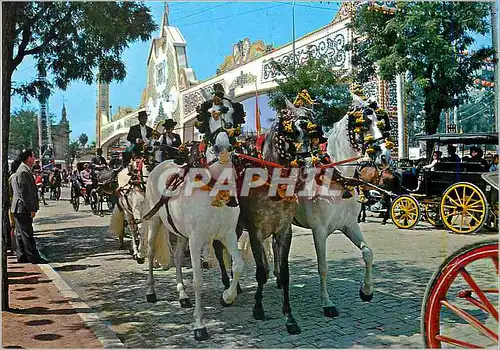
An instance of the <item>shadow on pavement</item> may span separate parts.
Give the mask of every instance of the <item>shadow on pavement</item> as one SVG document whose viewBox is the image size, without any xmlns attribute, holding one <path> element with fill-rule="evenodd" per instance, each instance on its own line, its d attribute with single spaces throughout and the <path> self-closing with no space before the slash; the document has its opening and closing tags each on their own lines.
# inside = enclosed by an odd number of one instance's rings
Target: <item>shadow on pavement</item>
<svg viewBox="0 0 500 350">
<path fill-rule="evenodd" d="M 252 314 L 256 284 L 254 280 L 255 268 L 247 265 L 240 281 L 244 292 L 238 296 L 233 306 L 225 308 L 220 305 L 219 299 L 223 289 L 218 268 L 203 270 L 202 304 L 205 323 L 210 334 L 210 343 L 195 343 L 192 335 L 193 309 L 182 309 L 179 304 L 175 280 L 175 269 L 155 271 L 155 289 L 158 299 L 157 303 L 151 304 L 146 301 L 146 271 L 124 271 L 117 277 L 94 281 L 85 287 L 85 300 L 111 324 L 125 343 L 135 347 L 179 346 L 184 347 L 215 347 L 219 346 L 280 348 L 301 347 L 327 347 L 378 346 L 421 347 L 420 334 L 420 308 L 427 283 L 433 272 L 421 268 L 410 261 L 374 261 L 375 292 L 373 300 L 368 303 L 361 301 L 358 295 L 365 269 L 361 257 L 329 262 L 328 291 L 340 314 L 338 318 L 330 319 L 323 315 L 316 262 L 315 258 L 290 261 L 291 280 L 290 287 L 291 306 L 295 317 L 302 329 L 301 336 L 290 336 L 286 331 L 281 311 L 282 291 L 276 288 L 275 278 L 271 277 L 265 286 L 263 304 L 266 315 L 266 321 L 254 321 Z M 194 292 L 192 286 L 192 272 L 184 271 L 186 291 L 194 305 Z M 138 332 L 142 340 L 136 344 Z"/>
</svg>

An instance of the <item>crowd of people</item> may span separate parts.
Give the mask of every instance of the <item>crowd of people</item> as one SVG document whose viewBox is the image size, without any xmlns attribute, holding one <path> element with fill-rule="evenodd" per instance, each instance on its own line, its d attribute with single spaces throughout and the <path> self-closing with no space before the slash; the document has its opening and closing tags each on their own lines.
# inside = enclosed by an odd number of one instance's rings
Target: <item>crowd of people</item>
<svg viewBox="0 0 500 350">
<path fill-rule="evenodd" d="M 493 155 L 489 154 L 489 159 L 484 159 L 484 153 L 482 149 L 476 146 L 472 146 L 470 149 L 470 156 L 466 156 L 462 159 L 456 154 L 457 148 L 452 145 L 448 145 L 447 150 L 448 156 L 443 159 L 441 151 L 435 151 L 433 154 L 433 159 L 430 164 L 423 166 L 424 169 L 436 170 L 438 163 L 446 162 L 447 163 L 463 163 L 476 164 L 478 167 L 478 171 L 485 171 L 493 172 L 498 170 L 498 154 Z"/>
</svg>

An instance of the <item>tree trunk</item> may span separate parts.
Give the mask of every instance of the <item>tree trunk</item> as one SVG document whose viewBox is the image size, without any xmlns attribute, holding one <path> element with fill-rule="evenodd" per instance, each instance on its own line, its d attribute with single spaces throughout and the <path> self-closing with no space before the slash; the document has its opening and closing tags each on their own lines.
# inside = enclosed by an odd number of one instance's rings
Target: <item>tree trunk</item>
<svg viewBox="0 0 500 350">
<path fill-rule="evenodd" d="M 435 134 L 438 130 L 440 119 L 441 112 L 442 110 L 431 103 L 426 101 L 424 108 L 426 112 L 425 121 L 425 130 L 426 134 L 430 135 Z M 426 142 L 426 153 L 427 159 L 432 159 L 432 153 L 434 149 L 434 142 Z"/>
<path fill-rule="evenodd" d="M 8 298 L 9 294 L 8 287 L 7 264 L 7 254 L 6 235 L 10 235 L 9 211 L 10 207 L 8 177 L 9 172 L 8 161 L 9 128 L 10 124 L 11 87 L 13 68 L 13 57 L 15 30 L 15 3 L 4 3 L 2 5 L 2 29 L 4 41 L 2 53 L 2 204 L 2 230 L 3 234 L 2 241 L 2 310 L 8 310 L 9 306 Z"/>
</svg>

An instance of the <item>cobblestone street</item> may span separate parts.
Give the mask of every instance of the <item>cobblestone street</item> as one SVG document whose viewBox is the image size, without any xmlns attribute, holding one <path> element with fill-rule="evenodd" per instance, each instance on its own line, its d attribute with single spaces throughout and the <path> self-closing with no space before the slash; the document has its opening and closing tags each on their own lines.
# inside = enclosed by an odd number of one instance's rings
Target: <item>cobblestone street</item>
<svg viewBox="0 0 500 350">
<path fill-rule="evenodd" d="M 328 241 L 328 255 L 329 267 L 328 290 L 340 313 L 339 318 L 329 319 L 324 316 L 319 295 L 319 279 L 311 231 L 295 228 L 290 258 L 291 302 L 293 313 L 302 330 L 302 334 L 292 336 L 287 333 L 281 311 L 282 295 L 272 276 L 264 289 L 264 307 L 267 317 L 265 321 L 255 321 L 251 315 L 256 286 L 254 266 L 245 265 L 241 283 L 243 290 L 232 307 L 224 308 L 218 302 L 223 289 L 218 268 L 203 269 L 203 304 L 204 318 L 210 337 L 207 342 L 195 342 L 192 331 L 193 309 L 181 309 L 175 283 L 175 269 L 155 270 L 155 287 L 159 301 L 153 305 L 146 301 L 146 289 L 147 263 L 140 265 L 135 262 L 127 250 L 119 250 L 118 240 L 108 236 L 109 211 L 102 217 L 92 215 L 89 206 L 81 205 L 79 212 L 74 212 L 69 202 L 69 189 L 63 188 L 61 202 L 49 201 L 49 206 L 43 206 L 35 220 L 36 237 L 52 266 L 62 277 L 117 335 L 125 346 L 137 348 L 156 347 L 206 347 L 217 348 L 234 347 L 257 348 L 328 347 L 422 347 L 420 328 L 420 312 L 426 286 L 434 271 L 448 255 L 464 245 L 493 237 L 485 234 L 475 236 L 457 235 L 434 229 L 430 225 L 422 223 L 412 230 L 399 230 L 392 223 L 382 227 L 379 219 L 371 217 L 361 226 L 366 240 L 374 253 L 375 294 L 371 303 L 363 303 L 357 295 L 365 270 L 360 251 L 342 234 L 332 235 Z M 184 268 L 188 295 L 194 304 L 191 269 Z"/>
</svg>

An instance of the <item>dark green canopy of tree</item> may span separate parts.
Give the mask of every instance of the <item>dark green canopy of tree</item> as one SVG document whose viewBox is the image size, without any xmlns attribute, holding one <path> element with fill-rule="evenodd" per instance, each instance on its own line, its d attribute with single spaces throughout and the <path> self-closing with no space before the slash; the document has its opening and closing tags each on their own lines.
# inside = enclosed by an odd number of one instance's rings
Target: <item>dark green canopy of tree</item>
<svg viewBox="0 0 500 350">
<path fill-rule="evenodd" d="M 277 110 L 285 109 L 285 96 L 292 103 L 300 91 L 307 89 L 311 97 L 318 104 L 314 106 L 315 122 L 325 127 L 330 127 L 344 116 L 352 101 L 352 99 L 347 82 L 340 71 L 333 71 L 323 59 L 310 58 L 306 64 L 298 66 L 294 69 L 293 64 L 288 65 L 284 65 L 274 62 L 275 69 L 281 73 L 284 77 L 276 81 L 278 85 L 277 89 L 269 93 L 269 102 L 270 106 Z"/>
<path fill-rule="evenodd" d="M 38 136 L 37 113 L 35 110 L 18 110 L 20 111 L 15 111 L 11 117 L 11 123 L 9 143 L 9 153 L 16 156 L 24 149 L 30 148 L 37 152 L 38 148 Z"/>
<path fill-rule="evenodd" d="M 363 83 L 370 77 L 375 75 L 377 64 L 379 76 L 386 80 L 392 79 L 398 74 L 405 74 L 411 86 L 421 89 L 424 97 L 425 129 L 426 133 L 435 133 L 438 127 L 442 110 L 459 105 L 468 96 L 468 88 L 473 85 L 474 73 L 481 65 L 484 59 L 493 53 L 492 48 L 484 48 L 464 54 L 472 45 L 476 34 L 486 34 L 489 30 L 488 19 L 489 13 L 489 4 L 476 2 L 397 2 L 398 9 L 393 15 L 371 10 L 365 5 L 359 8 L 351 25 L 361 39 L 354 43 L 353 63 L 356 79 Z"/>
<path fill-rule="evenodd" d="M 70 142 L 68 146 L 68 152 L 66 156 L 66 158 L 68 162 L 71 166 L 72 168 L 75 158 L 78 156 L 79 152 L 80 144 L 78 141 L 74 140 Z"/>
<path fill-rule="evenodd" d="M 109 82 L 113 80 L 123 80 L 126 75 L 126 67 L 121 58 L 122 52 L 133 42 L 139 40 L 145 41 L 150 39 L 152 33 L 157 27 L 146 4 L 138 2 L 21 2 L 2 2 L 2 153 L 3 180 L 2 185 L 2 203 L 8 203 L 7 173 L 10 118 L 10 99 L 13 92 L 27 98 L 49 93 L 48 89 L 54 85 L 61 89 L 66 89 L 72 80 L 82 80 L 89 84 L 94 83 L 96 70 L 100 72 L 102 80 Z M 54 77 L 52 82 L 44 83 L 36 79 L 29 82 L 19 82 L 13 87 L 12 82 L 12 73 L 29 56 L 33 57 L 38 66 L 39 71 L 45 70 Z M 8 232 L 8 206 L 4 204 L 2 214 L 3 232 Z"/>
<path fill-rule="evenodd" d="M 78 138 L 78 140 L 81 146 L 84 148 L 88 141 L 88 136 L 84 133 L 82 133 Z"/>
</svg>

